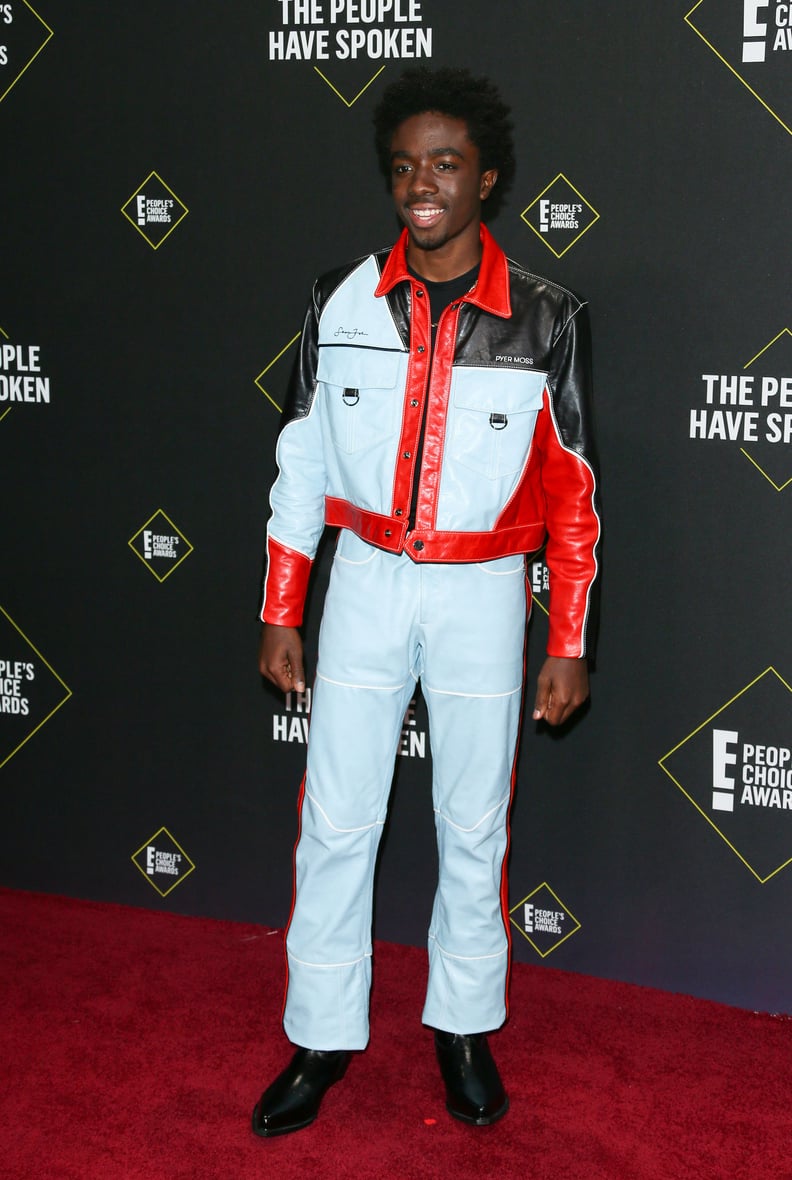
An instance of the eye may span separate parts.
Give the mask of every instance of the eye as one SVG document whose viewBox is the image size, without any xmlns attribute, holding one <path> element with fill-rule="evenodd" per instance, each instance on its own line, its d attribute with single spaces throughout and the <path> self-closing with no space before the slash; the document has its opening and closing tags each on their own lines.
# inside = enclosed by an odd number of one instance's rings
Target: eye
<svg viewBox="0 0 792 1180">
<path fill-rule="evenodd" d="M 445 171 L 455 171 L 457 167 L 456 164 L 450 161 L 440 161 L 436 166 L 438 170 Z"/>
<path fill-rule="evenodd" d="M 393 175 L 399 175 L 404 174 L 410 170 L 410 166 L 405 163 L 400 164 L 395 164 L 393 167 Z"/>
</svg>

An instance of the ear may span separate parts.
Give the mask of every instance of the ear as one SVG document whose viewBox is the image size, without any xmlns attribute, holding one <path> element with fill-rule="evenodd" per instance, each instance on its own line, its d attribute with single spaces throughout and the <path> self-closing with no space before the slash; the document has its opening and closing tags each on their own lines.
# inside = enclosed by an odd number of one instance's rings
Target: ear
<svg viewBox="0 0 792 1180">
<path fill-rule="evenodd" d="M 498 174 L 497 169 L 491 169 L 482 173 L 480 185 L 480 198 L 482 201 L 488 198 L 497 180 Z"/>
</svg>

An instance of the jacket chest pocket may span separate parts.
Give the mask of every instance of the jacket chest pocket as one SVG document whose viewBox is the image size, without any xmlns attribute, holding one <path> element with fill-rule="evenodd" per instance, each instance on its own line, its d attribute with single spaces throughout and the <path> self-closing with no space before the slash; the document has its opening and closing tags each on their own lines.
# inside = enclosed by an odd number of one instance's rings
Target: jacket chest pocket
<svg viewBox="0 0 792 1180">
<path fill-rule="evenodd" d="M 322 388 L 322 401 L 333 443 L 340 452 L 351 453 L 369 449 L 389 440 L 399 433 L 401 421 L 401 388 L 400 375 L 402 360 L 400 353 L 341 346 L 320 347 L 317 368 L 317 378 Z"/>
<path fill-rule="evenodd" d="M 488 369 L 460 368 L 453 372 L 450 397 L 449 446 L 453 460 L 489 479 L 496 479 L 518 472 L 525 463 L 533 436 L 537 415 L 542 406 L 546 373 Z"/>
</svg>

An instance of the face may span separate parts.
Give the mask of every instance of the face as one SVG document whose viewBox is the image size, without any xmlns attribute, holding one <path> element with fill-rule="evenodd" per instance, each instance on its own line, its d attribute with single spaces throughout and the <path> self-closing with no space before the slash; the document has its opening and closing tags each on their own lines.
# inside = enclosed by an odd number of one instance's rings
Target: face
<svg viewBox="0 0 792 1180">
<path fill-rule="evenodd" d="M 478 148 L 469 140 L 465 121 L 433 112 L 428 112 L 408 118 L 396 130 L 391 143 L 392 191 L 397 213 L 409 231 L 408 258 L 423 277 L 454 277 L 475 265 L 480 256 L 479 227 L 482 201 L 487 198 L 497 177 L 497 170 L 480 171 Z M 421 269 L 420 263 L 429 267 L 433 274 Z"/>
</svg>

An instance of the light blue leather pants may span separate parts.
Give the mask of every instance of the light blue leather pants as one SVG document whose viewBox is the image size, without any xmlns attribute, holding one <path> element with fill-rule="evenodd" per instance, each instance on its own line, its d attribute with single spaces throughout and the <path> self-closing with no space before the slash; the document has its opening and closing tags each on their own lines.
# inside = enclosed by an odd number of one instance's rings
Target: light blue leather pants
<svg viewBox="0 0 792 1180">
<path fill-rule="evenodd" d="M 503 876 L 515 755 L 521 710 L 526 614 L 526 587 L 523 557 L 508 557 L 481 564 L 416 564 L 407 556 L 384 553 L 345 531 L 340 536 L 322 619 L 296 862 L 295 903 L 287 935 L 288 985 L 283 1027 L 293 1043 L 315 1049 L 363 1049 L 368 1041 L 373 877 L 405 711 L 420 677 L 428 710 L 433 768 L 433 799 L 439 856 L 439 874 L 429 934 L 429 975 L 423 1021 L 432 1027 L 461 1034 L 496 1029 L 505 1020 L 509 941 Z"/>
</svg>

